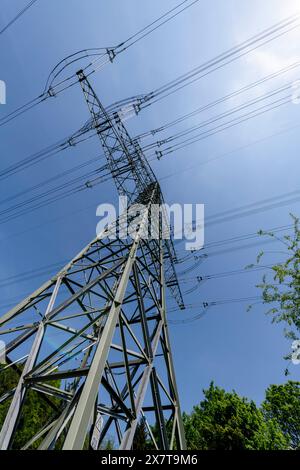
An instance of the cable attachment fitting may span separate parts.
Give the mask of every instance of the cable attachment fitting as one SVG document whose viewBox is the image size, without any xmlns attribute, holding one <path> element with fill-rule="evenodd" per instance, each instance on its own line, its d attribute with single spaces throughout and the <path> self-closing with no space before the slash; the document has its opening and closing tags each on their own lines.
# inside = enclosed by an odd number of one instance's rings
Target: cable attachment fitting
<svg viewBox="0 0 300 470">
<path fill-rule="evenodd" d="M 75 140 L 74 142 L 74 138 L 69 138 L 67 142 L 70 147 L 75 147 L 76 145 Z"/>
<path fill-rule="evenodd" d="M 135 103 L 133 104 L 133 108 L 134 110 L 136 115 L 138 115 L 141 110 L 141 103 Z"/>
<path fill-rule="evenodd" d="M 107 54 L 111 63 L 112 63 L 115 57 L 116 57 L 116 53 L 115 53 L 114 49 L 106 49 Z"/>
<path fill-rule="evenodd" d="M 164 156 L 163 155 L 162 151 L 155 151 L 156 156 L 158 160 L 162 160 L 160 159 Z"/>
<path fill-rule="evenodd" d="M 158 141 L 157 140 L 156 145 L 159 147 L 167 143 L 167 139 L 165 139 L 163 140 Z"/>
<path fill-rule="evenodd" d="M 86 188 L 92 188 L 93 186 L 91 182 L 90 181 L 86 181 L 85 184 Z"/>
<path fill-rule="evenodd" d="M 209 255 L 205 253 L 200 255 L 196 254 L 194 255 L 194 259 L 197 260 L 202 259 L 206 259 L 208 256 Z"/>
<path fill-rule="evenodd" d="M 56 95 L 56 94 L 53 88 L 50 86 L 47 92 L 48 96 L 51 97 L 55 97 Z"/>
</svg>

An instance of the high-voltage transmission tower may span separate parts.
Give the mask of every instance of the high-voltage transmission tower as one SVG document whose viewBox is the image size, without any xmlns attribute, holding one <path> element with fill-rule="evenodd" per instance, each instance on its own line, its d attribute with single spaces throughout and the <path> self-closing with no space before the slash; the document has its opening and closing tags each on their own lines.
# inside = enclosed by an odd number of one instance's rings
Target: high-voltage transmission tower
<svg viewBox="0 0 300 470">
<path fill-rule="evenodd" d="M 39 422 L 26 443 L 21 444 L 23 449 L 104 449 L 111 440 L 115 448 L 122 450 L 132 449 L 135 444 L 135 433 L 142 430 L 152 442 L 153 449 L 185 449 L 185 441 L 166 317 L 166 287 L 170 289 L 179 306 L 184 307 L 174 267 L 175 253 L 171 239 L 164 236 L 164 212 L 156 209 L 163 204 L 163 197 L 158 183 L 138 143 L 131 139 L 118 113 L 110 118 L 82 70 L 77 75 L 96 131 L 105 153 L 108 165 L 119 194 L 128 198 L 128 207 L 113 224 L 109 225 L 55 276 L 0 318 L 0 338 L 6 342 L 5 362 L 0 371 L 1 375 L 10 372 L 8 389 L 0 396 L 0 406 L 7 412 L 0 434 L 0 449 L 17 449 L 23 428 L 32 429 L 32 424 L 27 421 L 34 398 L 42 404 Z M 131 235 L 112 237 L 115 230 L 118 234 L 132 220 L 138 206 L 142 208 Z"/>
</svg>

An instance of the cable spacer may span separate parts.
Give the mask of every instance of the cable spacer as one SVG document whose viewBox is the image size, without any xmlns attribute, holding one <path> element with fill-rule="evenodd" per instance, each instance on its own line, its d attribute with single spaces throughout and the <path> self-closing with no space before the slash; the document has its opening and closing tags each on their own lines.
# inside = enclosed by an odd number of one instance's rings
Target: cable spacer
<svg viewBox="0 0 300 470">
<path fill-rule="evenodd" d="M 69 140 L 67 141 L 69 146 L 71 147 L 75 147 L 76 145 L 75 141 L 74 143 L 74 138 L 69 138 L 71 139 L 67 139 Z"/>
<path fill-rule="evenodd" d="M 137 116 L 138 114 L 141 110 L 141 105 L 139 102 L 138 104 L 134 103 L 133 106 L 134 110 L 136 114 Z"/>
<path fill-rule="evenodd" d="M 55 97 L 56 95 L 56 94 L 53 88 L 50 86 L 47 92 L 50 97 Z"/>
<path fill-rule="evenodd" d="M 116 57 L 116 53 L 115 53 L 114 49 L 106 49 L 106 51 L 108 55 L 110 62 L 112 63 L 115 57 Z"/>
</svg>

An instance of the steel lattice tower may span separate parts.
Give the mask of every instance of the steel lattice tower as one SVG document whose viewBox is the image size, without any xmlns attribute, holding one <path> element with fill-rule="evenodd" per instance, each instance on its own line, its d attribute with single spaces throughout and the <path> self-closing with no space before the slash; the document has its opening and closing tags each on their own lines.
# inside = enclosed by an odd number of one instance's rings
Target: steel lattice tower
<svg viewBox="0 0 300 470">
<path fill-rule="evenodd" d="M 82 71 L 77 74 L 96 130 L 119 194 L 127 196 L 129 203 L 128 209 L 85 248 L 55 276 L 24 300 L 0 318 L 0 339 L 6 340 L 6 364 L 0 373 L 12 368 L 19 380 L 0 397 L 0 404 L 6 404 L 7 411 L 0 435 L 0 449 L 15 448 L 14 440 L 20 428 L 27 424 L 23 414 L 29 394 L 37 394 L 53 411 L 53 417 L 46 422 L 42 418 L 40 427 L 23 448 L 30 448 L 34 445 L 41 449 L 64 449 L 103 448 L 110 437 L 114 435 L 114 445 L 119 449 L 132 449 L 137 428 L 142 421 L 157 449 L 186 448 L 166 318 L 166 286 L 170 289 L 181 309 L 183 303 L 174 267 L 175 255 L 172 241 L 163 237 L 164 215 L 161 211 L 150 237 L 145 236 L 153 212 L 150 208 L 164 203 L 160 187 L 138 143 L 131 139 L 117 113 L 111 119 Z M 121 230 L 126 220 L 130 222 L 136 204 L 143 204 L 144 208 L 135 232 L 128 238 L 110 237 L 113 230 Z"/>
</svg>

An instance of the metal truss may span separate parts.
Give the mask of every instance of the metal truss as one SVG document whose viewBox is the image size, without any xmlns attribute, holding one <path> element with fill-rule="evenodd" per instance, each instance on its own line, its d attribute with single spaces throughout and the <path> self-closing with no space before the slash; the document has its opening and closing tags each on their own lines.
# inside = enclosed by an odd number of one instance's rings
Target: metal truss
<svg viewBox="0 0 300 470">
<path fill-rule="evenodd" d="M 107 161 L 118 191 L 120 195 L 126 195 L 130 204 L 138 198 L 140 193 L 144 191 L 150 184 L 158 183 L 156 178 L 138 142 L 131 138 L 117 112 L 111 117 L 103 106 L 83 71 L 79 71 L 77 75 L 82 88 L 87 105 L 90 112 L 94 128 L 98 135 L 106 156 Z M 178 282 L 174 264 L 177 260 L 172 240 L 173 239 L 164 237 L 163 241 L 165 248 L 165 276 L 166 284 L 181 309 L 184 305 Z M 168 227 L 168 221 L 164 220 L 164 227 Z M 161 204 L 163 204 L 163 194 L 160 195 Z"/>
<path fill-rule="evenodd" d="M 145 424 L 153 449 L 185 449 L 185 441 L 166 318 L 166 285 L 170 287 L 182 306 L 182 301 L 174 267 L 174 256 L 172 243 L 163 239 L 163 214 L 160 213 L 157 223 L 149 236 L 149 224 L 152 220 L 151 207 L 162 203 L 162 195 L 157 181 L 137 144 L 132 142 L 123 124 L 116 118 L 114 122 L 109 119 L 85 77 L 79 72 L 79 79 L 119 192 L 128 196 L 131 204 L 125 213 L 109 226 L 56 275 L 18 305 L 0 318 L 0 338 L 6 342 L 6 366 L 0 370 L 1 375 L 11 367 L 20 379 L 0 397 L 0 404 L 7 404 L 7 412 L 0 434 L 0 449 L 15 449 L 15 440 L 22 426 L 26 426 L 24 409 L 31 393 L 37 394 L 53 411 L 46 423 L 42 416 L 39 430 L 27 440 L 22 448 L 57 449 L 101 449 L 112 439 L 116 448 L 129 450 L 133 447 L 137 427 L 141 421 Z M 136 203 L 143 204 L 143 209 L 131 235 L 124 238 L 116 236 L 125 224 L 134 222 L 132 209 Z"/>
</svg>

